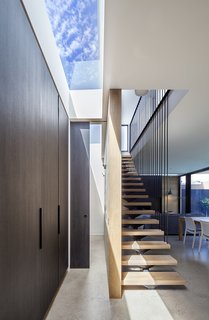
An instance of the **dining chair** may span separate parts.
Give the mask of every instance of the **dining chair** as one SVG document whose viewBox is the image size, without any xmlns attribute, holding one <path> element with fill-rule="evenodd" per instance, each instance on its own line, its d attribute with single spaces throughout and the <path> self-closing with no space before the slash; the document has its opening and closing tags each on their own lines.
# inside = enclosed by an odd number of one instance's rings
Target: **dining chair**
<svg viewBox="0 0 209 320">
<path fill-rule="evenodd" d="M 200 252 L 202 244 L 203 237 L 204 238 L 209 240 L 209 222 L 204 221 L 200 221 L 201 229 L 201 231 L 199 243 L 199 248 L 198 252 Z"/>
<path fill-rule="evenodd" d="M 185 244 L 186 237 L 187 233 L 193 234 L 193 237 L 192 248 L 194 248 L 195 241 L 196 237 L 196 235 L 200 235 L 200 231 L 202 231 L 198 228 L 197 227 L 194 221 L 191 217 L 185 217 L 185 227 L 184 238 L 183 243 Z"/>
</svg>

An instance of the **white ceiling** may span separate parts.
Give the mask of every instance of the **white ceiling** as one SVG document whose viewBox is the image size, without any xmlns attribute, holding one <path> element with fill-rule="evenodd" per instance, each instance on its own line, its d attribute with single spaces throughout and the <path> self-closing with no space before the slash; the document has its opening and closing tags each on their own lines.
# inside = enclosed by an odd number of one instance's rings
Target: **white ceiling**
<svg viewBox="0 0 209 320">
<path fill-rule="evenodd" d="M 166 0 L 113 0 L 105 0 L 104 68 L 104 81 L 103 116 L 106 116 L 108 92 L 109 88 L 134 89 L 156 89 L 160 88 L 181 89 L 188 89 L 189 91 L 170 116 L 169 129 L 169 165 L 171 173 L 183 173 L 209 166 L 209 96 L 208 92 L 209 84 L 209 39 L 208 35 L 209 25 L 209 0 L 178 0 L 174 1 Z"/>
</svg>

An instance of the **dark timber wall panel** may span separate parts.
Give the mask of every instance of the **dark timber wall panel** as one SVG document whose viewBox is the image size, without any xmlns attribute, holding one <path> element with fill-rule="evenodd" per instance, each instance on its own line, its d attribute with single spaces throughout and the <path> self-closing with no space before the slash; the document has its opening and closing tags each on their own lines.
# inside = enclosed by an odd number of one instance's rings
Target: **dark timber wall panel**
<svg viewBox="0 0 209 320">
<path fill-rule="evenodd" d="M 59 235 L 59 277 L 61 281 L 65 274 L 66 270 L 68 266 L 68 118 L 65 111 L 63 106 L 61 100 L 59 100 L 59 214 L 59 225 L 58 229 Z"/>
<path fill-rule="evenodd" d="M 41 177 L 40 172 L 41 162 L 40 107 L 41 76 L 43 61 L 19 1 L 1 1 L 0 20 L 0 126 L 0 152 L 1 156 L 0 169 L 0 212 L 1 216 L 0 231 L 1 258 L 0 280 L 2 293 L 0 297 L 0 319 L 40 319 L 39 306 L 39 285 L 37 263 L 39 256 L 39 231 L 38 216 L 41 203 Z"/>
<path fill-rule="evenodd" d="M 67 164 L 66 160 L 67 148 L 66 138 L 61 134 L 58 145 L 58 94 L 32 30 L 19 0 L 2 0 L 1 4 L 0 17 L 0 282 L 1 286 L 0 303 L 0 320 L 42 320 L 59 284 L 59 252 L 66 251 L 67 231 L 65 225 L 65 236 L 59 244 L 58 225 L 58 200 L 65 198 L 65 207 L 67 194 L 62 182 L 58 190 L 58 159 L 62 159 L 62 154 L 58 154 L 58 147 L 62 145 L 60 152 L 64 152 L 62 166 L 61 170 L 67 172 Z M 40 207 L 42 211 L 42 231 L 40 227 Z M 67 268 L 65 255 L 62 275 Z"/>
<path fill-rule="evenodd" d="M 71 143 L 71 153 L 70 151 L 71 159 L 71 220 L 70 227 L 71 229 L 70 234 L 71 238 L 70 245 L 71 243 L 70 258 L 71 268 L 89 268 L 89 123 L 71 123 L 70 131 Z"/>
<path fill-rule="evenodd" d="M 42 149 L 41 158 L 41 197 L 42 219 L 42 248 L 40 251 L 41 264 L 40 262 L 40 277 L 42 285 L 41 289 L 42 293 L 40 302 L 42 314 L 45 312 L 48 306 L 51 301 L 58 286 L 58 238 L 57 227 L 58 189 L 58 95 L 51 78 L 45 65 L 43 63 L 42 72 L 40 93 L 41 101 L 41 145 Z"/>
</svg>

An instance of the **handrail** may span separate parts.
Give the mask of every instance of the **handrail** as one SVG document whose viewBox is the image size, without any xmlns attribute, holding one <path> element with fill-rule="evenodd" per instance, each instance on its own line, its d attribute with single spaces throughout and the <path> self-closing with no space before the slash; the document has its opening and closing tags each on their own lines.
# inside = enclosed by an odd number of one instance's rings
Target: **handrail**
<svg viewBox="0 0 209 320">
<path fill-rule="evenodd" d="M 131 125 L 133 120 L 138 108 L 142 98 L 142 95 L 139 99 L 134 112 L 130 122 L 130 127 Z"/>
</svg>

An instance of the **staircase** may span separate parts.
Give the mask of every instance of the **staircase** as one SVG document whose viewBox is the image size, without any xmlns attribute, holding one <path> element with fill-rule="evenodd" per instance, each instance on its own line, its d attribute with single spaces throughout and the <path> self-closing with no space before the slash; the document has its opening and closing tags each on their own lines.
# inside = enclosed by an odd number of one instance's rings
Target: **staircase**
<svg viewBox="0 0 209 320">
<path fill-rule="evenodd" d="M 152 203 L 149 199 L 149 195 L 146 194 L 142 178 L 138 174 L 131 156 L 122 156 L 122 264 L 122 288 L 141 286 L 152 288 L 158 286 L 181 286 L 186 284 L 185 280 L 176 272 L 167 268 L 177 265 L 177 260 L 171 256 L 166 254 L 158 254 L 158 250 L 169 250 L 171 245 L 161 239 L 164 235 L 164 231 L 158 228 L 159 222 L 155 217 L 155 212 L 152 208 Z M 147 226 L 155 225 L 154 228 L 144 228 L 145 224 Z M 155 254 L 147 251 L 154 250 Z"/>
</svg>

